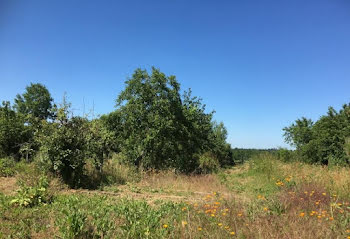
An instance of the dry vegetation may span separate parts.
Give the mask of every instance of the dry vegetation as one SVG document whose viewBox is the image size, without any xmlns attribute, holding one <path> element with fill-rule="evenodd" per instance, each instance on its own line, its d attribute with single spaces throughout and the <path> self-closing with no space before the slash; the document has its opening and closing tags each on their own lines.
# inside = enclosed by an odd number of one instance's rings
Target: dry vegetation
<svg viewBox="0 0 350 239">
<path fill-rule="evenodd" d="M 16 187 L 14 178 L 1 178 L 1 188 L 0 238 L 45 238 L 50 237 L 75 238 L 231 238 L 350 238 L 350 170 L 346 168 L 331 168 L 300 163 L 285 163 L 274 159 L 267 155 L 261 156 L 245 164 L 215 174 L 195 176 L 178 175 L 169 171 L 144 173 L 135 180 L 125 179 L 126 183 L 122 185 L 117 184 L 105 187 L 95 191 L 62 189 L 56 185 L 54 200 L 50 202 L 30 207 L 20 207 L 8 203 L 14 198 L 13 191 Z M 122 174 L 123 168 L 116 166 L 115 170 Z M 126 168 L 125 177 L 133 171 Z"/>
</svg>

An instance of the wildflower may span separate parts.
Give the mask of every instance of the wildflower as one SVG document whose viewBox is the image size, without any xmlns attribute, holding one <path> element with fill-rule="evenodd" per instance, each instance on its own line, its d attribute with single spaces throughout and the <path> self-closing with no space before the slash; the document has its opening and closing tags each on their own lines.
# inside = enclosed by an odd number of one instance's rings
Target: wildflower
<svg viewBox="0 0 350 239">
<path fill-rule="evenodd" d="M 235 232 L 231 231 L 233 232 L 230 232 L 230 235 L 235 235 Z"/>
<path fill-rule="evenodd" d="M 229 226 L 225 226 L 224 228 L 228 230 L 229 228 Z"/>
<path fill-rule="evenodd" d="M 330 222 L 331 221 L 335 219 L 333 217 L 329 217 Z"/>
<path fill-rule="evenodd" d="M 299 215 L 300 217 L 304 217 L 305 215 L 304 211 L 303 213 L 302 211 Z"/>
<path fill-rule="evenodd" d="M 198 231 L 202 231 L 202 227 L 198 227 Z"/>
<path fill-rule="evenodd" d="M 326 195 L 325 191 L 324 193 L 322 193 L 323 196 L 327 196 Z"/>
<path fill-rule="evenodd" d="M 241 217 L 242 215 L 242 213 L 237 214 L 238 217 Z"/>
<path fill-rule="evenodd" d="M 346 232 L 349 233 L 350 233 L 350 229 L 347 229 Z"/>
<path fill-rule="evenodd" d="M 220 202 L 215 202 L 216 205 L 220 205 Z"/>
<path fill-rule="evenodd" d="M 228 214 L 226 213 L 222 213 L 223 216 L 226 216 Z"/>
<path fill-rule="evenodd" d="M 211 217 L 215 217 L 215 214 L 211 214 Z"/>
<path fill-rule="evenodd" d="M 222 227 L 223 224 L 222 223 L 218 223 L 218 226 L 221 227 Z"/>
<path fill-rule="evenodd" d="M 182 210 L 183 211 L 187 210 L 187 208 L 185 207 L 183 207 Z"/>
<path fill-rule="evenodd" d="M 187 225 L 188 224 L 187 221 L 182 221 L 182 225 L 183 227 Z"/>
<path fill-rule="evenodd" d="M 268 208 L 266 207 L 263 208 L 264 211 L 268 211 Z"/>
<path fill-rule="evenodd" d="M 165 224 L 164 223 L 163 228 L 168 228 L 168 226 L 169 225 Z"/>
</svg>

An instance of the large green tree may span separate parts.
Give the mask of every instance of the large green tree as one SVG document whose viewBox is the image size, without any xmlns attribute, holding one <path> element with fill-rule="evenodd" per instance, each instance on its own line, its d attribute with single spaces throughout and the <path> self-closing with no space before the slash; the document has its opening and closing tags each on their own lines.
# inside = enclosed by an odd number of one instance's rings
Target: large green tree
<svg viewBox="0 0 350 239">
<path fill-rule="evenodd" d="M 198 159 L 197 155 L 207 150 L 209 143 L 209 137 L 212 130 L 212 113 L 206 113 L 205 108 L 200 99 L 191 96 L 190 90 L 181 97 L 179 84 L 176 80 L 175 76 L 167 76 L 157 69 L 153 68 L 151 75 L 145 70 L 137 69 L 129 80 L 126 81 L 126 87 L 120 94 L 117 99 L 117 109 L 114 115 L 114 119 L 118 119 L 119 125 L 122 150 L 127 155 L 131 162 L 146 168 L 165 168 L 170 167 L 178 169 L 182 171 L 190 171 L 195 169 L 198 165 Z"/>
</svg>

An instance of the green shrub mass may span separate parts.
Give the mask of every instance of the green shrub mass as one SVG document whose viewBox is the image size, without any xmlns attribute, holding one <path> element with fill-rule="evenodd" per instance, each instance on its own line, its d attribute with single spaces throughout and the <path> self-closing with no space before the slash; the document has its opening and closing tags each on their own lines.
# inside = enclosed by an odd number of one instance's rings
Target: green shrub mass
<svg viewBox="0 0 350 239">
<path fill-rule="evenodd" d="M 16 95 L 13 108 L 9 102 L 4 102 L 0 109 L 0 157 L 18 161 L 39 162 L 42 168 L 58 176 L 68 185 L 73 188 L 82 187 L 98 187 L 105 184 L 109 181 L 124 181 L 114 176 L 108 176 L 109 169 L 103 166 L 109 160 L 115 161 L 112 165 L 122 164 L 144 170 L 172 169 L 178 172 L 193 173 L 202 173 L 214 171 L 218 168 L 234 164 L 230 145 L 226 142 L 227 131 L 223 123 L 218 123 L 213 120 L 213 112 L 207 112 L 200 98 L 192 96 L 191 90 L 182 92 L 175 76 L 167 76 L 156 68 L 152 68 L 151 73 L 141 69 L 136 69 L 134 73 L 125 83 L 125 88 L 116 99 L 116 107 L 114 111 L 108 114 L 92 119 L 87 116 L 78 116 L 74 115 L 70 105 L 64 96 L 63 103 L 55 104 L 48 89 L 43 84 L 32 84 L 26 87 L 25 93 Z M 0 173 L 4 176 L 12 176 L 15 172 L 14 167 L 6 160 L 1 160 L 0 165 Z M 119 155 L 117 160 L 113 159 L 113 155 Z"/>
<path fill-rule="evenodd" d="M 350 133 L 350 104 L 345 104 L 338 112 L 334 108 L 330 107 L 326 115 L 323 116 L 315 122 L 309 119 L 303 118 L 297 120 L 290 126 L 283 129 L 285 133 L 284 135 L 286 141 L 296 148 L 296 158 L 311 163 L 316 163 L 334 165 L 348 165 L 350 161 L 349 147 Z"/>
</svg>

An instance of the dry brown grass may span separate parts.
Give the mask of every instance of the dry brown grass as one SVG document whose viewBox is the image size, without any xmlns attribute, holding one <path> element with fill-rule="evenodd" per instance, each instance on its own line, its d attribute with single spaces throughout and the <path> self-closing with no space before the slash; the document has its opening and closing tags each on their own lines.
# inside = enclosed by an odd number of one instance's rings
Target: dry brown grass
<svg viewBox="0 0 350 239">
<path fill-rule="evenodd" d="M 164 171 L 166 172 L 150 173 L 146 173 L 138 185 L 143 187 L 147 187 L 159 189 L 164 189 L 170 191 L 198 193 L 206 194 L 209 193 L 219 191 L 222 193 L 229 193 L 227 187 L 221 183 L 216 176 L 211 174 L 205 175 L 190 175 L 176 174 L 170 171 Z"/>
</svg>

